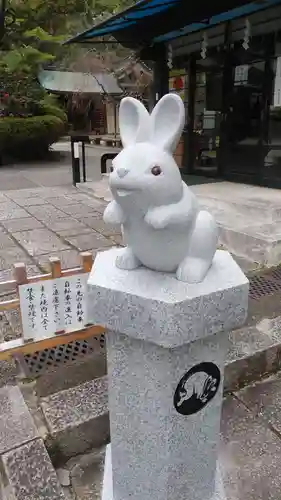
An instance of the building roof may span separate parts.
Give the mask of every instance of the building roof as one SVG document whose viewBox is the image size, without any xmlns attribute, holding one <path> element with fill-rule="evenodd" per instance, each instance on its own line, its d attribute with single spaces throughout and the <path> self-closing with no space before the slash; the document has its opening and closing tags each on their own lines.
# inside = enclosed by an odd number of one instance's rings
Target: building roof
<svg viewBox="0 0 281 500">
<path fill-rule="evenodd" d="M 122 91 L 113 75 L 100 73 L 100 74 L 83 73 L 64 71 L 42 70 L 38 76 L 41 85 L 47 90 L 55 92 L 66 93 L 100 94 L 104 94 L 117 95 L 122 94 Z"/>
<path fill-rule="evenodd" d="M 67 43 L 93 43 L 96 38 L 110 35 L 123 45 L 134 49 L 153 45 L 171 40 L 195 31 L 201 30 L 217 24 L 248 15 L 273 5 L 281 3 L 281 0 L 257 0 L 250 2 L 246 0 L 226 0 L 222 2 L 207 0 L 201 0 L 197 2 L 189 2 L 185 0 L 140 0 L 130 8 L 106 20 L 69 40 Z"/>
</svg>

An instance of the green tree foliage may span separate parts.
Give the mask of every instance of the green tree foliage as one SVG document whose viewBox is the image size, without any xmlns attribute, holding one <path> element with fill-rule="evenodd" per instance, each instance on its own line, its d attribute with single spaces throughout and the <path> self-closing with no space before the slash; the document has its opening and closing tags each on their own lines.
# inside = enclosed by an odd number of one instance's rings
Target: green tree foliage
<svg viewBox="0 0 281 500">
<path fill-rule="evenodd" d="M 100 19 L 117 12 L 119 10 L 127 7 L 131 2 L 126 0 L 7 0 L 8 4 L 6 13 L 5 32 L 0 51 L 0 113 L 4 114 L 20 116 L 39 114 L 41 103 L 46 97 L 46 92 L 41 87 L 37 79 L 38 70 L 43 66 L 47 66 L 57 60 L 65 60 L 72 49 L 61 43 L 74 34 L 87 28 Z"/>
</svg>

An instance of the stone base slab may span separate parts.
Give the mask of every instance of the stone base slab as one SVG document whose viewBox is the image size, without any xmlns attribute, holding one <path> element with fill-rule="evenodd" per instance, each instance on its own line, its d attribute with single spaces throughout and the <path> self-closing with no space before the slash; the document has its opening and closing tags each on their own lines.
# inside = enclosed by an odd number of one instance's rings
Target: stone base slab
<svg viewBox="0 0 281 500">
<path fill-rule="evenodd" d="M 117 257 L 123 249 L 113 248 L 107 251 L 98 253 L 92 268 L 88 281 L 88 322 L 102 325 L 109 330 L 121 332 L 131 337 L 161 345 L 167 348 L 173 348 L 222 331 L 229 331 L 243 325 L 247 315 L 249 282 L 239 267 L 228 252 L 218 250 L 214 257 L 212 265 L 202 283 L 190 284 L 178 281 L 173 273 L 167 273 L 157 272 L 144 267 L 129 271 L 117 268 L 115 263 Z"/>
</svg>

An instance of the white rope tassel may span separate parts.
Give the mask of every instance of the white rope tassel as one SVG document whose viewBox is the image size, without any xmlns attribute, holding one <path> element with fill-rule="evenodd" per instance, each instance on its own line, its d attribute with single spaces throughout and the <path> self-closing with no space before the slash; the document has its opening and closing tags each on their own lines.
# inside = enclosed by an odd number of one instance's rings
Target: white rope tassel
<svg viewBox="0 0 281 500">
<path fill-rule="evenodd" d="M 208 33 L 204 32 L 202 41 L 201 50 L 200 54 L 202 59 L 206 59 L 207 50 L 208 44 L 208 39 L 207 34 Z"/>
<path fill-rule="evenodd" d="M 243 43 L 242 45 L 245 50 L 247 50 L 249 49 L 249 45 L 251 33 L 251 27 L 250 22 L 247 18 L 245 22 L 244 36 Z"/>
<path fill-rule="evenodd" d="M 169 43 L 168 49 L 167 60 L 167 65 L 170 70 L 174 69 L 173 68 L 173 52 L 172 47 Z"/>
</svg>

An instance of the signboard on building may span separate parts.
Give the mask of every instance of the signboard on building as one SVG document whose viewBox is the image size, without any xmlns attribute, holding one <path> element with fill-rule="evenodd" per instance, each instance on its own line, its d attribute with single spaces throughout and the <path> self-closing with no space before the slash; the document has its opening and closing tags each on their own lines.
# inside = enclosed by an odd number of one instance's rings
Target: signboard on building
<svg viewBox="0 0 281 500">
<path fill-rule="evenodd" d="M 52 336 L 59 332 L 68 332 L 81 329 L 87 324 L 86 315 L 86 292 L 88 273 L 84 273 L 71 276 L 37 282 L 19 286 L 19 293 L 23 333 L 24 340 L 40 340 Z"/>
<path fill-rule="evenodd" d="M 175 92 L 184 100 L 185 89 L 187 85 L 187 76 L 185 72 L 185 70 L 171 70 L 169 76 L 169 91 L 171 92 Z"/>
<path fill-rule="evenodd" d="M 249 66 L 245 64 L 246 65 L 240 65 L 235 67 L 234 81 L 234 85 L 237 86 L 245 85 L 248 83 L 249 67 Z"/>
</svg>

